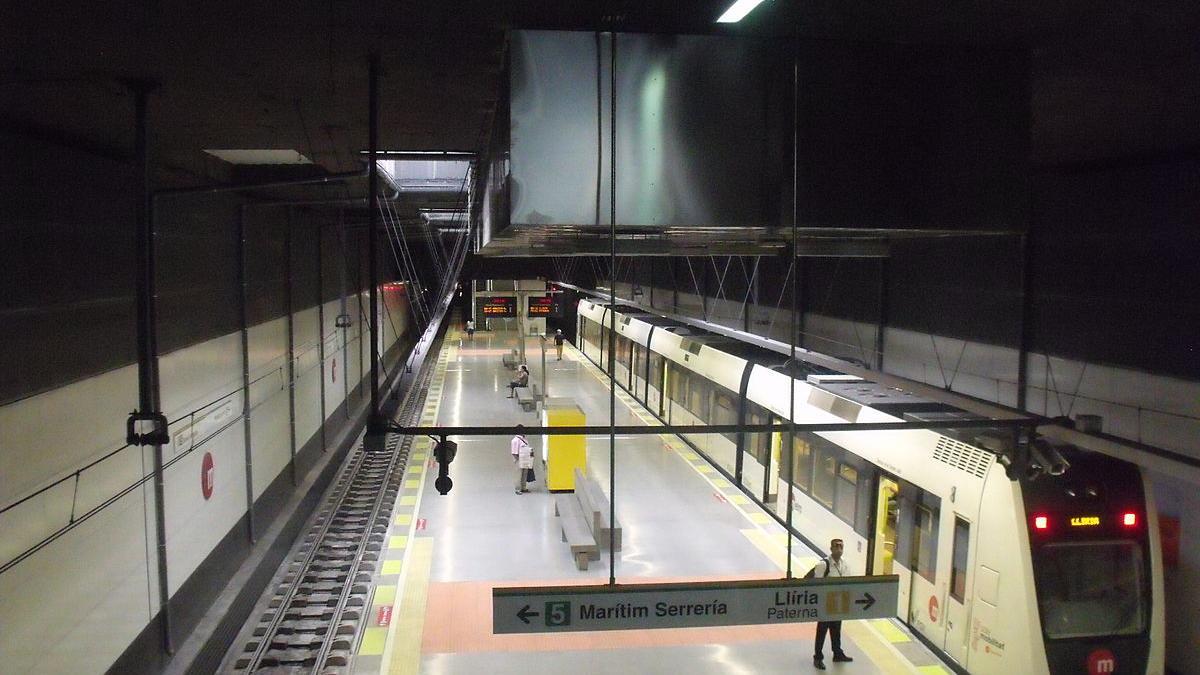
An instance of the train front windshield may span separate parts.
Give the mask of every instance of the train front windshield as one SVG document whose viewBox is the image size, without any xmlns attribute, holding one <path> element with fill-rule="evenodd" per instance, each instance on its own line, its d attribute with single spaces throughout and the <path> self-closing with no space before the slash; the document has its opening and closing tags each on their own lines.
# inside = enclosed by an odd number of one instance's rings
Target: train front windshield
<svg viewBox="0 0 1200 675">
<path fill-rule="evenodd" d="M 1041 546 L 1037 562 L 1039 571 L 1039 601 L 1045 634 L 1048 639 L 1078 638 L 1105 635 L 1133 635 L 1145 631 L 1147 616 L 1147 602 L 1143 594 L 1145 569 L 1142 548 L 1137 542 L 1125 540 L 1114 541 L 1049 543 Z"/>
</svg>

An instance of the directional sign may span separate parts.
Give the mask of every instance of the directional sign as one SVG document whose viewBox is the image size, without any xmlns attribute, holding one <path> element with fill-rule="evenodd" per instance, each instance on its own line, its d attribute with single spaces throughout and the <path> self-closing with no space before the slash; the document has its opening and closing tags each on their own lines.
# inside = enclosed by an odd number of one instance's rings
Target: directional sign
<svg viewBox="0 0 1200 675">
<path fill-rule="evenodd" d="M 493 630 L 494 634 L 668 628 L 869 619 L 895 616 L 898 593 L 898 575 L 885 576 L 691 583 L 512 588 L 493 588 Z"/>
</svg>

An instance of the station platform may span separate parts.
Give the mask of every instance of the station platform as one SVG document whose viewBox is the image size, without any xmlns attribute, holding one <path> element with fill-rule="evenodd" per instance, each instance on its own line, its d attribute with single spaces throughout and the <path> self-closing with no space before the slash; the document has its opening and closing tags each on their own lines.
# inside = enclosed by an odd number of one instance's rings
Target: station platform
<svg viewBox="0 0 1200 675">
<path fill-rule="evenodd" d="M 454 490 L 442 497 L 433 486 L 437 472 L 430 441 L 420 438 L 414 446 L 394 515 L 354 670 L 362 674 L 595 673 L 815 673 L 812 657 L 816 623 L 505 635 L 492 633 L 492 588 L 608 584 L 610 551 L 580 571 L 561 537 L 552 494 L 545 489 L 545 466 L 537 462 L 537 480 L 526 494 L 516 494 L 509 437 L 457 437 L 458 455 L 449 468 Z M 615 513 L 623 528 L 623 545 L 614 557 L 617 584 L 781 579 L 787 566 L 784 529 L 676 436 L 617 436 Z M 513 373 L 501 363 L 520 338 L 513 332 L 476 332 L 473 341 L 451 329 L 438 355 L 421 425 L 539 425 L 539 417 L 506 396 Z M 834 664 L 828 643 L 824 649 L 827 673 L 952 673 L 896 620 L 879 619 L 843 622 L 843 648 L 855 661 Z M 588 472 L 609 492 L 610 461 L 608 377 L 569 344 L 558 362 L 551 344 L 546 354 L 545 388 L 549 397 L 572 397 L 598 432 L 587 437 Z M 660 424 L 618 387 L 615 422 L 619 425 Z M 540 339 L 525 337 L 531 383 L 543 383 Z M 793 545 L 793 575 L 802 576 L 820 557 L 797 540 Z M 544 439 L 530 435 L 529 440 L 539 458 Z"/>
</svg>

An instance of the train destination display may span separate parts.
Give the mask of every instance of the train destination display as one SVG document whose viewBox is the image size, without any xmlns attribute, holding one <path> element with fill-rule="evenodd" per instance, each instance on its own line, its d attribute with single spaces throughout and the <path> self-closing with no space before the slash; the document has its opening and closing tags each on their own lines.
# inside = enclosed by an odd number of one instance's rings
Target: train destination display
<svg viewBox="0 0 1200 675">
<path fill-rule="evenodd" d="M 483 298 L 482 311 L 483 315 L 487 317 L 517 317 L 517 300 L 515 296 L 495 296 L 491 297 Z"/>
<path fill-rule="evenodd" d="M 550 296 L 544 297 L 528 297 L 528 310 L 527 314 L 528 318 L 554 317 L 558 317 L 560 313 L 554 301 L 554 298 Z"/>
<path fill-rule="evenodd" d="M 883 618 L 895 616 L 898 596 L 898 575 L 883 576 L 725 582 L 551 587 L 493 588 L 493 630 L 494 634 L 667 628 L 807 622 Z"/>
</svg>

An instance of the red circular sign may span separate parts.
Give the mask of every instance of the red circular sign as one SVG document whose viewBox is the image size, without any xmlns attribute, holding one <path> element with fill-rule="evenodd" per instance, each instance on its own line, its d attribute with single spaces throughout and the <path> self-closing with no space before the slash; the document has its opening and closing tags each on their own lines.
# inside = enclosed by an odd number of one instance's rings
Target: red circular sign
<svg viewBox="0 0 1200 675">
<path fill-rule="evenodd" d="M 204 499 L 208 500 L 212 495 L 214 487 L 215 474 L 214 461 L 211 453 L 206 452 L 203 457 L 201 471 L 201 486 Z"/>
<path fill-rule="evenodd" d="M 1111 675 L 1117 672 L 1117 665 L 1115 656 L 1110 650 L 1103 648 L 1093 650 L 1088 656 L 1087 661 L 1087 671 L 1089 675 Z"/>
<path fill-rule="evenodd" d="M 930 619 L 933 623 L 938 623 L 938 615 L 939 605 L 936 596 L 930 596 L 928 608 Z"/>
</svg>

